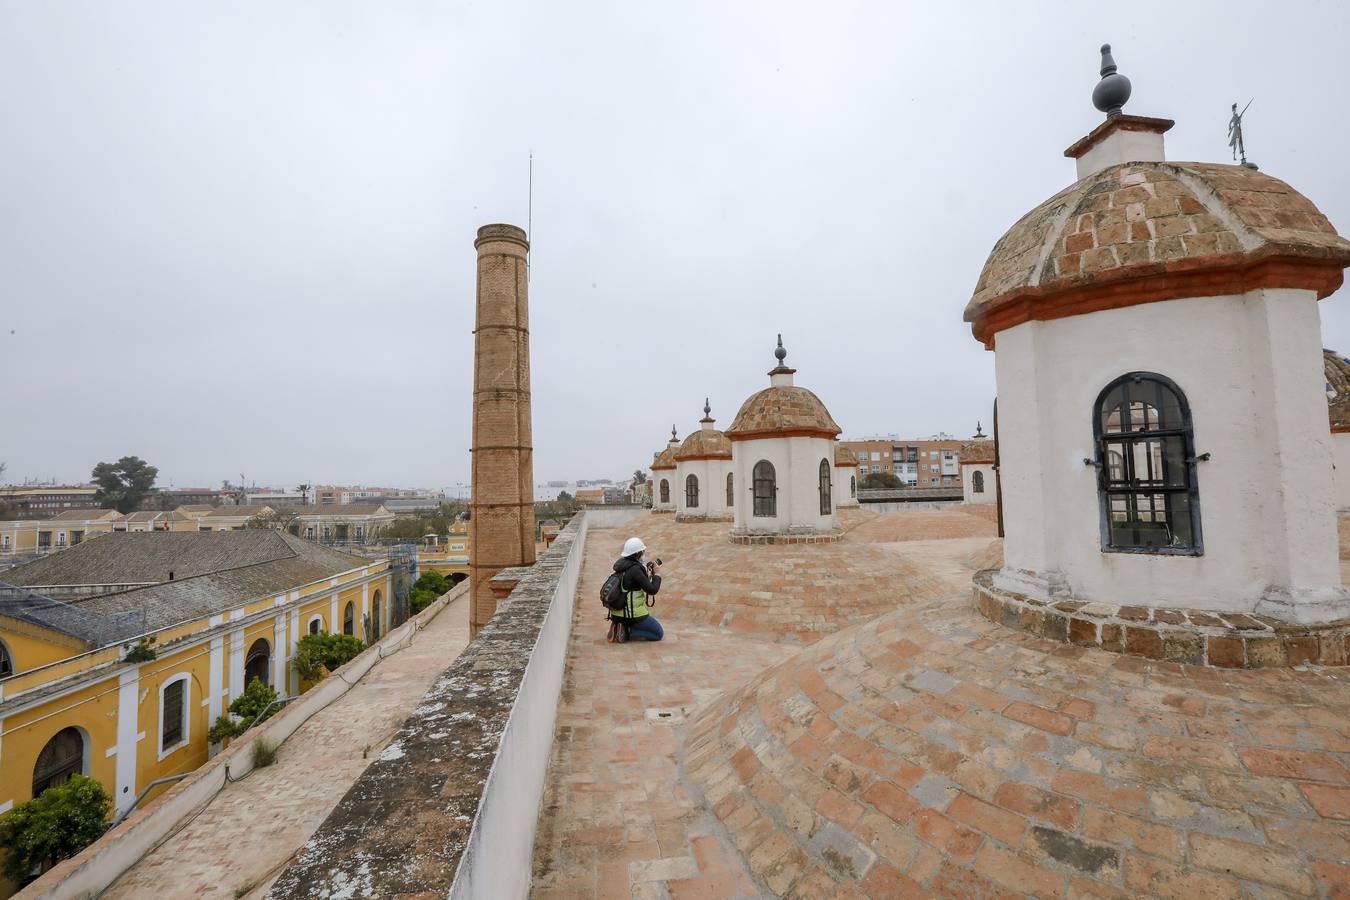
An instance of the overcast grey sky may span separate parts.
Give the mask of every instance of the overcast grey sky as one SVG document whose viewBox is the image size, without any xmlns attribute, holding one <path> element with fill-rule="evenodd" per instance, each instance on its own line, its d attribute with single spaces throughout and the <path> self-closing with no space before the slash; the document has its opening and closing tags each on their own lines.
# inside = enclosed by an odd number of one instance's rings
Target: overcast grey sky
<svg viewBox="0 0 1350 900">
<path fill-rule="evenodd" d="M 1250 159 L 1310 196 L 1343 232 L 1350 230 L 1344 54 L 1350 3 L 569 3 L 461 2 L 40 3 L 9 0 L 0 4 L 0 454 L 9 476 L 86 480 L 95 461 L 137 453 L 160 467 L 162 485 L 216 485 L 243 472 L 262 483 L 328 482 L 444 486 L 468 480 L 475 228 L 489 222 L 526 223 L 528 153 L 536 154 L 531 302 L 536 480 L 619 475 L 648 464 L 674 421 L 683 437 L 709 394 L 721 428 L 767 379 L 775 333 L 782 331 L 799 383 L 819 393 L 849 437 L 879 432 L 970 434 L 992 404 L 993 362 L 960 319 L 988 250 L 1020 215 L 1074 179 L 1062 150 L 1101 120 L 1089 101 L 1104 40 L 1135 87 L 1127 112 L 1173 118 L 1168 158 L 1226 161 L 1228 104 L 1255 97 L 1246 125 Z M 1324 343 L 1350 352 L 1350 290 L 1322 303 Z"/>
</svg>

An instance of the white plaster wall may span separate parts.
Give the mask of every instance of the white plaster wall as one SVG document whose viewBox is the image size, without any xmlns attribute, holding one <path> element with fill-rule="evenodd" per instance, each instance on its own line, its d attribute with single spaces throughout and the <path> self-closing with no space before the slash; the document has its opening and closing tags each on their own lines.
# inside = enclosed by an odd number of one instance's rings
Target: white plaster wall
<svg viewBox="0 0 1350 900">
<path fill-rule="evenodd" d="M 678 469 L 672 470 L 661 469 L 652 471 L 653 483 L 653 509 L 660 510 L 675 510 L 682 501 L 683 495 L 683 489 L 677 477 Z M 670 484 L 669 502 L 661 503 L 661 483 L 662 479 L 668 480 Z"/>
<path fill-rule="evenodd" d="M 1332 457 L 1335 469 L 1334 477 L 1336 502 L 1338 510 L 1345 512 L 1350 512 L 1350 432 L 1331 434 Z"/>
<path fill-rule="evenodd" d="M 996 502 L 996 490 L 995 471 L 992 463 L 966 463 L 961 466 L 961 474 L 963 486 L 964 502 L 968 504 L 992 504 Z M 980 494 L 973 491 L 973 474 L 978 471 L 982 473 L 984 490 Z"/>
<path fill-rule="evenodd" d="M 861 480 L 857 466 L 837 466 L 833 467 L 833 495 L 836 508 L 849 507 L 857 507 L 859 503 L 850 487 L 850 478 L 855 479 L 855 483 Z"/>
<path fill-rule="evenodd" d="M 838 525 L 832 502 L 830 515 L 821 516 L 819 506 L 819 465 L 822 460 L 829 461 L 833 477 L 833 441 L 822 438 L 798 436 L 763 438 L 733 442 L 733 470 L 735 478 L 736 502 L 734 509 L 734 528 L 738 530 L 777 532 L 796 530 L 832 531 Z M 777 481 L 777 515 L 773 517 L 757 517 L 753 515 L 753 468 L 760 459 L 766 459 L 775 466 Z"/>
<path fill-rule="evenodd" d="M 1114 165 L 1128 162 L 1149 161 L 1161 161 L 1165 159 L 1163 134 L 1154 132 L 1118 130 L 1101 141 L 1076 161 L 1077 175 L 1080 180 Z"/>
<path fill-rule="evenodd" d="M 675 505 L 677 516 L 720 517 L 731 514 L 726 504 L 726 474 L 731 471 L 731 460 L 709 459 L 681 460 L 677 462 L 676 478 L 672 483 L 672 491 L 677 484 L 680 493 L 677 499 L 672 492 L 672 499 L 677 501 Z M 697 507 L 691 508 L 685 505 L 685 484 L 688 474 L 695 474 L 699 483 L 699 501 Z"/>
<path fill-rule="evenodd" d="M 1252 611 L 1261 600 L 1292 590 L 1306 614 L 1318 604 L 1335 603 L 1341 597 L 1319 323 L 1315 296 L 1311 291 L 1261 290 L 1238 296 L 1167 301 L 1043 322 L 1028 322 L 998 334 L 996 365 L 1000 403 L 1001 475 L 1006 528 L 1004 586 L 1067 592 L 1086 600 Z M 1082 460 L 1095 458 L 1091 417 L 1096 397 L 1107 383 L 1130 371 L 1152 371 L 1171 378 L 1187 396 L 1192 413 L 1196 453 L 1212 452 L 1212 460 L 1197 464 L 1204 555 L 1196 557 L 1101 552 L 1096 472 Z"/>
</svg>

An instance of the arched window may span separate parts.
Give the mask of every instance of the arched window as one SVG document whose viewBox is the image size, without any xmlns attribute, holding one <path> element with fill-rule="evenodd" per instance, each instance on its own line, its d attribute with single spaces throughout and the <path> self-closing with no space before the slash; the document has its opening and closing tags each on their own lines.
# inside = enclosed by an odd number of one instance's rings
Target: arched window
<svg viewBox="0 0 1350 900">
<path fill-rule="evenodd" d="M 270 686 L 270 674 L 271 650 L 269 642 L 264 638 L 259 638 L 251 644 L 246 654 L 245 665 L 245 685 L 249 684 L 255 677 Z"/>
<path fill-rule="evenodd" d="M 377 640 L 380 636 L 381 622 L 381 593 L 378 589 L 374 591 L 372 603 L 372 640 Z"/>
<path fill-rule="evenodd" d="M 685 484 L 685 502 L 687 508 L 696 508 L 699 504 L 699 489 L 698 480 L 695 475 L 691 474 L 687 476 Z"/>
<path fill-rule="evenodd" d="M 35 765 L 32 786 L 32 795 L 36 797 L 49 788 L 65 784 L 75 774 L 87 774 L 86 741 L 82 731 L 76 727 L 66 727 L 54 735 L 47 743 L 39 754 Z"/>
<path fill-rule="evenodd" d="M 323 629 L 323 621 L 322 616 L 315 615 L 308 623 L 308 633 L 312 635 L 319 634 Z"/>
<path fill-rule="evenodd" d="M 159 755 L 161 759 L 168 753 L 188 743 L 190 686 L 188 674 L 183 674 L 163 683 L 160 690 L 160 736 Z"/>
<path fill-rule="evenodd" d="M 776 474 L 773 464 L 766 460 L 761 460 L 755 464 L 752 473 L 753 515 L 757 517 L 776 517 Z"/>
<path fill-rule="evenodd" d="M 660 482 L 660 503 L 665 504 L 670 504 L 670 487 L 668 479 L 663 478 Z"/>
<path fill-rule="evenodd" d="M 825 517 L 832 513 L 831 497 L 831 469 L 829 461 L 822 459 L 819 468 L 819 488 L 820 514 Z"/>
<path fill-rule="evenodd" d="M 1170 380 L 1155 373 L 1135 372 L 1116 379 L 1100 393 L 1094 411 L 1094 435 L 1096 439 L 1102 550 L 1199 555 L 1202 548 L 1191 417 L 1184 393 Z"/>
<path fill-rule="evenodd" d="M 355 612 L 354 603 L 350 601 L 345 606 L 343 618 L 343 633 L 349 635 L 354 635 L 355 631 Z"/>
<path fill-rule="evenodd" d="M 972 493 L 984 493 L 984 476 L 982 471 L 977 470 L 972 473 Z"/>
<path fill-rule="evenodd" d="M 726 480 L 726 503 L 729 508 L 734 507 L 733 473 L 728 473 Z"/>
<path fill-rule="evenodd" d="M 13 657 L 8 647 L 3 640 L 0 640 L 0 679 L 6 678 L 12 676 L 15 672 L 15 666 Z"/>
<path fill-rule="evenodd" d="M 857 493 L 857 480 L 856 475 L 850 475 L 850 496 L 852 499 L 856 499 Z"/>
</svg>

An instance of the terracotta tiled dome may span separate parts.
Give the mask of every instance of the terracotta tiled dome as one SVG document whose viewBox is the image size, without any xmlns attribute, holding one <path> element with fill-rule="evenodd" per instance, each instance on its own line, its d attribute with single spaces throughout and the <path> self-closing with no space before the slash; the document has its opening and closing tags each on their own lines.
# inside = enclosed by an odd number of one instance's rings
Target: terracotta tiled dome
<svg viewBox="0 0 1350 900">
<path fill-rule="evenodd" d="M 1167 299 L 1237 293 L 1259 287 L 1296 287 L 1316 290 L 1320 299 L 1340 287 L 1343 266 L 1350 265 L 1350 246 L 1312 202 L 1283 182 L 1249 167 L 1205 163 L 1158 161 L 1119 164 L 1082 179 L 1028 213 L 1000 239 L 987 261 L 964 315 L 978 339 L 990 343 L 995 332 L 1026 321 L 1090 312 L 1094 309 Z"/>
<path fill-rule="evenodd" d="M 1324 350 L 1324 364 L 1325 376 L 1328 388 L 1328 399 L 1330 424 L 1333 431 L 1350 431 L 1350 361 L 1332 350 Z"/>
<path fill-rule="evenodd" d="M 857 466 L 859 462 L 858 458 L 852 450 L 841 444 L 835 446 L 834 461 L 835 467 L 846 467 Z"/>
<path fill-rule="evenodd" d="M 731 442 L 722 431 L 715 430 L 697 430 L 690 433 L 672 456 L 676 460 L 711 459 L 732 459 Z"/>
<path fill-rule="evenodd" d="M 960 462 L 965 463 L 994 463 L 994 444 L 992 440 L 982 440 L 968 443 L 963 445 L 960 451 Z"/>
<path fill-rule="evenodd" d="M 810 390 L 801 387 L 778 385 L 759 391 L 745 401 L 725 435 L 731 440 L 743 440 L 758 437 L 797 435 L 818 436 L 833 439 L 842 432 L 820 399 Z"/>
<path fill-rule="evenodd" d="M 651 469 L 656 470 L 661 470 L 665 469 L 674 470 L 676 467 L 676 453 L 679 447 L 667 447 L 655 456 Z"/>
</svg>

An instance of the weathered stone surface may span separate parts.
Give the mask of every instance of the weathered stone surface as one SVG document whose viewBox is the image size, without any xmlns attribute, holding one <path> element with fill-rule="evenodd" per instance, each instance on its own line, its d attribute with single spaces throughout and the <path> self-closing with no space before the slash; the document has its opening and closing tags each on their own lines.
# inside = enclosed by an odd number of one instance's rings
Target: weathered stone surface
<svg viewBox="0 0 1350 900">
<path fill-rule="evenodd" d="M 443 672 L 377 760 L 368 767 L 272 887 L 272 898 L 320 898 L 334 896 L 336 886 L 349 886 L 353 896 L 390 897 L 431 891 L 443 897 L 451 885 L 481 800 L 481 792 L 565 562 L 580 532 L 579 517 L 567 526 L 453 664 Z"/>
</svg>

